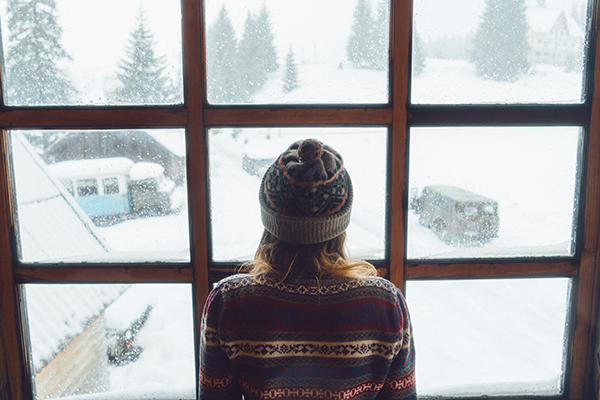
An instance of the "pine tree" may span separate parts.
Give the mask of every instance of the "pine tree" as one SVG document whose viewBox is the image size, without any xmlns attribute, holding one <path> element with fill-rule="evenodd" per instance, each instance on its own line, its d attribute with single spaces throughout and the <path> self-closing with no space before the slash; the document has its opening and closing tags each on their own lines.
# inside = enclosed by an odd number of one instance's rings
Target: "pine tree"
<svg viewBox="0 0 600 400">
<path fill-rule="evenodd" d="M 241 102 L 240 95 L 240 73 L 238 67 L 237 42 L 232 24 L 225 6 L 223 5 L 215 22 L 210 26 L 207 36 L 207 79 L 208 89 L 207 93 L 209 102 L 220 104 L 228 104 Z"/>
<path fill-rule="evenodd" d="M 267 74 L 277 71 L 279 67 L 277 53 L 274 43 L 274 37 L 271 26 L 270 16 L 264 2 L 262 8 L 257 18 L 258 34 L 260 49 L 260 57 L 262 68 Z"/>
<path fill-rule="evenodd" d="M 285 75 L 283 81 L 283 89 L 286 94 L 297 88 L 298 86 L 297 68 L 293 51 L 291 47 L 287 55 L 285 63 Z"/>
<path fill-rule="evenodd" d="M 259 29 L 257 19 L 248 11 L 242 35 L 238 48 L 238 55 L 239 69 L 241 72 L 241 89 L 240 94 L 242 102 L 251 102 L 253 94 L 258 91 L 267 79 L 267 73 L 262 67 L 260 60 L 260 46 L 258 33 Z"/>
<path fill-rule="evenodd" d="M 246 19 L 243 33 L 238 49 L 240 68 L 242 72 L 242 92 L 245 101 L 251 101 L 252 95 L 259 90 L 269 78 L 270 74 L 278 69 L 277 55 L 274 43 L 274 38 L 271 29 L 270 19 L 267 8 L 264 4 L 260 13 L 256 18 L 249 11 Z"/>
<path fill-rule="evenodd" d="M 374 61 L 374 68 L 378 70 L 387 70 L 389 63 L 389 40 L 390 32 L 389 28 L 390 24 L 390 4 L 389 0 L 384 0 L 379 3 L 377 10 L 377 14 L 375 32 Z"/>
<path fill-rule="evenodd" d="M 116 100 L 121 103 L 134 104 L 165 103 L 173 100 L 174 94 L 168 78 L 165 74 L 166 60 L 165 56 L 157 56 L 154 50 L 155 42 L 153 33 L 149 30 L 144 11 L 140 9 L 136 21 L 136 26 L 130 37 L 125 56 L 119 63 L 119 72 L 117 76 L 120 84 L 115 91 Z"/>
<path fill-rule="evenodd" d="M 38 105 L 69 104 L 76 92 L 65 72 L 59 65 L 72 59 L 61 44 L 62 30 L 58 23 L 56 15 L 56 5 L 54 0 L 9 0 L 7 7 L 8 48 L 6 53 L 7 73 L 6 81 L 7 87 L 7 103 L 15 105 Z"/>
<path fill-rule="evenodd" d="M 368 0 L 359 0 L 354 10 L 354 18 L 350 37 L 347 46 L 347 58 L 354 67 L 359 68 L 375 68 L 373 49 L 376 41 L 374 30 L 374 23 L 371 8 Z"/>
<path fill-rule="evenodd" d="M 425 52 L 424 47 L 420 38 L 416 30 L 414 32 L 412 54 L 412 62 L 413 74 L 417 76 L 421 75 L 426 65 L 425 58 Z"/>
<path fill-rule="evenodd" d="M 474 38 L 474 46 L 472 56 L 476 69 L 477 74 L 486 79 L 502 81 L 515 81 L 519 75 L 526 72 L 529 67 L 528 55 L 529 47 L 527 40 L 528 26 L 525 13 L 526 9 L 525 0 L 486 0 L 486 8 L 482 19 Z"/>
</svg>

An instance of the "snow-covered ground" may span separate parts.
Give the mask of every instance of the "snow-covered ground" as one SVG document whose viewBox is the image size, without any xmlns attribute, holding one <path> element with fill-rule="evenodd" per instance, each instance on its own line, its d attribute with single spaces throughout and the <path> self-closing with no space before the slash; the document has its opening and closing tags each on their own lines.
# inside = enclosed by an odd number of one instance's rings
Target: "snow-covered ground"
<svg viewBox="0 0 600 400">
<path fill-rule="evenodd" d="M 168 393 L 168 398 L 178 393 L 183 398 L 193 398 L 195 393 L 195 360 L 193 336 L 192 293 L 190 285 L 178 284 L 137 284 L 131 286 L 119 299 L 108 308 L 105 314 L 107 327 L 124 330 L 150 306 L 152 306 L 148 319 L 134 340 L 143 350 L 137 361 L 124 365 L 110 367 L 111 392 L 138 394 L 142 392 L 157 394 Z"/>
</svg>

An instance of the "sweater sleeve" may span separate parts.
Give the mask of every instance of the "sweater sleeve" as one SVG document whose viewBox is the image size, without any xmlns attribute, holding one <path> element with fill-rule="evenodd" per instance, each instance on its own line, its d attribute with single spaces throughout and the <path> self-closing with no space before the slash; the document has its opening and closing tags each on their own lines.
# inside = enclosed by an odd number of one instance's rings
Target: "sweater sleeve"
<svg viewBox="0 0 600 400">
<path fill-rule="evenodd" d="M 228 357 L 221 347 L 221 340 L 219 332 L 219 315 L 221 311 L 223 299 L 220 288 L 218 285 L 210 293 L 204 308 L 202 319 L 200 338 L 200 358 L 199 387 L 198 400 L 237 399 L 241 399 L 241 390 L 238 383 L 231 370 Z"/>
<path fill-rule="evenodd" d="M 400 349 L 396 355 L 392 363 L 387 377 L 384 386 L 376 399 L 390 399 L 417 400 L 415 369 L 415 351 L 412 326 L 408 309 L 406 302 L 400 290 L 397 290 L 397 301 L 396 305 L 400 309 L 402 317 L 402 326 L 398 340 L 401 342 Z"/>
</svg>

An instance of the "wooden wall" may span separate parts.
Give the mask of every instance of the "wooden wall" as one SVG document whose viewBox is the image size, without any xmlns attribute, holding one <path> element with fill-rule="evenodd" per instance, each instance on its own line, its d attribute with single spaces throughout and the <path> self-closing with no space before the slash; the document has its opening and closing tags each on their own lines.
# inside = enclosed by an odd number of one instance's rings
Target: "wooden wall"
<svg viewBox="0 0 600 400">
<path fill-rule="evenodd" d="M 53 397 L 61 397 L 73 395 L 102 392 L 109 390 L 109 381 L 108 360 L 106 344 L 106 333 L 104 317 L 100 316 L 89 325 L 87 329 L 78 336 L 35 376 L 35 387 L 37 399 L 42 400 Z"/>
</svg>

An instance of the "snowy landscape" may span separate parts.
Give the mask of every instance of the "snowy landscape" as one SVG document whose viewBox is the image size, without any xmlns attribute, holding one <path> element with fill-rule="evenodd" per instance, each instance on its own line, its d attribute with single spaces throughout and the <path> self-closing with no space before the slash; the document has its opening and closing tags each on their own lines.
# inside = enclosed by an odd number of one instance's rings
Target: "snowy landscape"
<svg viewBox="0 0 600 400">
<path fill-rule="evenodd" d="M 409 131 L 408 191 L 436 184 L 456 185 L 498 201 L 500 224 L 499 235 L 486 244 L 463 246 L 444 243 L 433 231 L 419 224 L 417 213 L 407 211 L 407 258 L 412 259 L 467 259 L 572 256 L 582 151 L 580 127 L 556 127 L 414 128 Z M 558 395 L 563 389 L 565 335 L 570 279 L 547 279 L 408 281 L 406 294 L 414 326 L 417 353 L 417 382 L 419 395 Z M 269 163 L 295 140 L 314 136 L 339 151 L 352 178 L 355 197 L 348 242 L 351 256 L 372 259 L 385 258 L 387 182 L 387 127 L 353 127 L 209 129 L 208 140 L 212 254 L 214 261 L 237 261 L 251 258 L 262 232 L 257 198 L 261 169 L 248 170 L 245 159 Z M 253 99 L 254 103 L 306 104 L 387 103 L 388 71 L 357 69 L 346 63 L 344 51 L 353 11 L 348 0 L 332 0 L 310 34 L 283 16 L 291 12 L 278 0 L 249 2 L 226 1 L 235 27 L 240 31 L 249 10 L 256 13 L 264 2 L 270 8 L 280 62 L 291 44 L 297 51 L 298 88 L 286 94 L 282 87 L 283 69 L 273 73 Z M 122 329 L 151 304 L 152 309 L 135 342 L 144 349 L 137 360 L 122 366 L 110 366 L 110 398 L 195 398 L 192 298 L 190 285 L 139 285 L 117 288 L 125 291 L 105 310 L 106 326 Z M 513 82 L 499 82 L 481 79 L 467 60 L 425 58 L 425 69 L 412 80 L 411 102 L 418 104 L 525 103 L 580 103 L 582 96 L 582 71 L 568 72 L 560 65 L 535 65 Z M 186 201 L 181 209 L 171 215 L 129 219 L 113 225 L 90 227 L 100 238 L 106 253 L 69 254 L 68 260 L 99 261 L 189 261 L 189 212 Z M 54 309 L 46 304 L 50 295 L 40 295 L 45 287 L 56 294 L 66 288 L 47 285 L 28 285 L 26 289 L 33 365 L 54 355 L 58 343 L 87 320 L 70 320 L 53 336 L 40 334 L 45 316 L 61 317 L 59 300 Z M 78 100 L 79 104 L 106 104 L 105 89 L 116 79 L 105 71 L 117 63 L 120 53 L 103 48 L 98 52 L 107 58 L 98 64 L 74 56 L 78 71 L 85 71 L 76 79 L 89 96 Z M 169 59 L 171 74 L 179 74 L 180 36 L 172 32 L 180 17 L 171 13 L 178 1 L 162 8 L 148 7 L 148 16 Z M 433 40 L 434 30 L 427 28 L 425 15 L 434 7 L 431 1 L 415 1 L 416 23 L 424 40 Z M 76 41 L 75 34 L 89 32 L 71 17 L 65 27 L 65 44 L 76 56 L 84 40 Z M 131 16 L 120 27 L 120 37 L 126 38 L 139 3 L 121 1 L 123 14 Z M 56 1 L 68 16 L 83 12 L 81 1 Z M 322 38 L 332 30 L 328 23 L 338 18 L 346 23 L 324 47 Z M 209 0 L 206 9 L 207 24 L 214 20 L 222 3 Z M 68 253 L 49 259 L 30 250 L 34 262 L 60 262 Z M 80 399 L 107 398 L 105 393 L 75 396 Z M 571 2 L 547 1 L 548 5 L 570 8 Z M 484 2 L 479 1 L 472 11 L 482 14 Z M 26 206 L 19 204 L 18 211 L 26 221 Z M 85 289 L 75 294 L 87 305 Z M 169 27 L 158 17 L 165 9 Z M 185 199 L 186 189 L 180 185 L 177 195 Z M 463 29 L 477 28 L 471 20 Z M 28 192 L 17 183 L 17 193 Z M 100 21 L 101 11 L 92 16 Z M 97 46 L 106 46 L 96 37 Z M 56 240 L 50 236 L 36 240 Z"/>
</svg>

